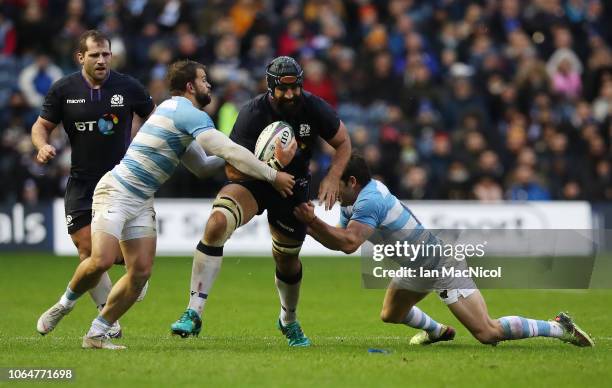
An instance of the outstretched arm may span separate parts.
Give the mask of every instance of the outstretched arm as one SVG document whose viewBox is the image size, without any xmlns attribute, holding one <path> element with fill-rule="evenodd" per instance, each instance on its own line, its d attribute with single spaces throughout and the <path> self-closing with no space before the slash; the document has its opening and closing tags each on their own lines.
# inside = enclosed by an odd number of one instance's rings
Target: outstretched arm
<svg viewBox="0 0 612 388">
<path fill-rule="evenodd" d="M 199 178 L 202 179 L 210 176 L 221 169 L 225 164 L 225 160 L 217 156 L 208 156 L 201 146 L 196 142 L 192 142 L 181 159 L 181 163 L 192 173 Z"/>
<path fill-rule="evenodd" d="M 284 172 L 277 171 L 255 157 L 250 151 L 236 143 L 217 130 L 211 129 L 203 132 L 197 135 L 196 140 L 206 153 L 216 155 L 224 159 L 243 173 L 260 180 L 264 180 L 270 182 L 274 187 L 278 191 L 285 197 L 293 194 L 292 188 L 295 182 L 292 176 Z M 295 146 L 292 151 L 295 155 Z M 278 151 L 283 153 L 289 151 Z"/>
<path fill-rule="evenodd" d="M 338 250 L 348 254 L 355 252 L 374 232 L 374 228 L 368 225 L 355 221 L 350 221 L 345 229 L 331 226 L 320 219 L 314 214 L 314 205 L 311 203 L 302 203 L 294 209 L 294 214 L 298 220 L 307 224 L 307 233 L 326 247 L 333 250 Z"/>
<path fill-rule="evenodd" d="M 276 179 L 277 171 L 257 159 L 253 154 L 243 147 L 230 140 L 227 136 L 216 130 L 212 129 L 199 134 L 196 139 L 197 142 L 207 154 L 216 155 L 224 159 L 236 167 L 240 171 L 257 179 L 272 182 Z"/>
</svg>

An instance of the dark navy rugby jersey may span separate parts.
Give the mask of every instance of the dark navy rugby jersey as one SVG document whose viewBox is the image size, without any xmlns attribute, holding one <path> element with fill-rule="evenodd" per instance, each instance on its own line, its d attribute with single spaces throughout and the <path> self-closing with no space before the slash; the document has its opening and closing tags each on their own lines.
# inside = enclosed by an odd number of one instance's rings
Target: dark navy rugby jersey
<svg viewBox="0 0 612 388">
<path fill-rule="evenodd" d="M 62 123 L 70 141 L 72 152 L 71 177 L 86 179 L 98 179 L 117 164 L 123 157 L 130 142 L 133 113 L 145 119 L 155 107 L 152 99 L 142 85 L 131 76 L 112 71 L 99 89 L 92 89 L 79 71 L 62 78 L 52 85 L 45 99 L 40 116 L 56 124 Z"/>
<path fill-rule="evenodd" d="M 263 129 L 272 122 L 279 121 L 284 121 L 291 125 L 294 131 L 298 145 L 295 157 L 292 161 L 284 170 L 298 177 L 302 177 L 308 174 L 309 164 L 312 155 L 312 151 L 318 136 L 327 141 L 333 138 L 339 129 L 340 121 L 334 109 L 321 98 L 306 91 L 302 91 L 303 105 L 299 111 L 292 115 L 283 115 L 272 107 L 267 93 L 258 96 L 248 102 L 240 111 L 230 136 L 233 141 L 254 152 L 256 142 Z"/>
</svg>

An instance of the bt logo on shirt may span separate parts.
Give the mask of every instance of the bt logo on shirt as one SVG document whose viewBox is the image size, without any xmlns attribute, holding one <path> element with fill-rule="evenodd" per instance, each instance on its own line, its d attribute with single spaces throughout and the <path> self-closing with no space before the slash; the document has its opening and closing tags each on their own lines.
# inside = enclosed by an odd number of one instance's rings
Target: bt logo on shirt
<svg viewBox="0 0 612 388">
<path fill-rule="evenodd" d="M 96 126 L 101 134 L 106 135 L 111 135 L 115 132 L 111 129 L 113 129 L 114 125 L 118 124 L 119 120 L 117 116 L 111 113 L 107 113 L 102 116 L 98 121 L 75 122 L 75 127 L 77 131 L 84 132 L 92 132 Z"/>
</svg>

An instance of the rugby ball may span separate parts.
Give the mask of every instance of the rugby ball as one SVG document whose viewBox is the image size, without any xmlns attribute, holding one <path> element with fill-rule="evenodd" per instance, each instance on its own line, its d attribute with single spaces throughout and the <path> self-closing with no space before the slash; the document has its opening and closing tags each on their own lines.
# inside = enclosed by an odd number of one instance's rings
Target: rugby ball
<svg viewBox="0 0 612 388">
<path fill-rule="evenodd" d="M 260 160 L 267 161 L 273 157 L 275 149 L 276 139 L 280 139 L 282 146 L 285 147 L 291 142 L 294 137 L 294 132 L 292 128 L 288 123 L 281 121 L 276 121 L 265 127 L 259 136 L 256 143 L 254 154 Z"/>
</svg>

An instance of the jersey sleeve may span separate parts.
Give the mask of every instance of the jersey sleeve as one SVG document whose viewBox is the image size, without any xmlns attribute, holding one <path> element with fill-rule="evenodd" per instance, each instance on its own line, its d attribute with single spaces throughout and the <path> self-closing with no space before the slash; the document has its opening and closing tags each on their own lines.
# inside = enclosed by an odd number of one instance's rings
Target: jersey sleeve
<svg viewBox="0 0 612 388">
<path fill-rule="evenodd" d="M 367 196 L 360 199 L 355 203 L 352 216 L 350 220 L 359 222 L 360 223 L 368 225 L 376 229 L 382 222 L 380 215 L 379 208 L 381 201 L 377 200 L 377 198 L 372 196 Z"/>
<path fill-rule="evenodd" d="M 63 105 L 61 96 L 60 91 L 60 82 L 55 82 L 51 87 L 45 97 L 41 111 L 40 116 L 44 119 L 56 124 L 60 123 L 63 118 Z"/>
<path fill-rule="evenodd" d="M 175 123 L 177 128 L 195 138 L 201 133 L 210 129 L 214 129 L 214 123 L 208 114 L 202 111 L 192 107 L 180 109 L 176 112 L 175 119 Z"/>
<path fill-rule="evenodd" d="M 133 78 L 131 78 L 133 85 L 132 90 L 132 97 L 134 102 L 133 106 L 133 110 L 139 117 L 143 118 L 147 118 L 153 110 L 155 105 L 152 98 L 140 82 Z"/>
<path fill-rule="evenodd" d="M 349 211 L 344 208 L 341 208 L 339 224 L 338 222 L 339 227 L 346 229 L 347 226 L 350 218 L 348 212 Z"/>
<path fill-rule="evenodd" d="M 327 102 L 320 98 L 316 98 L 315 109 L 317 113 L 316 117 L 319 117 L 320 132 L 319 133 L 322 138 L 327 141 L 333 138 L 336 134 L 339 128 L 340 124 L 340 120 L 337 114 L 333 108 Z"/>
</svg>

